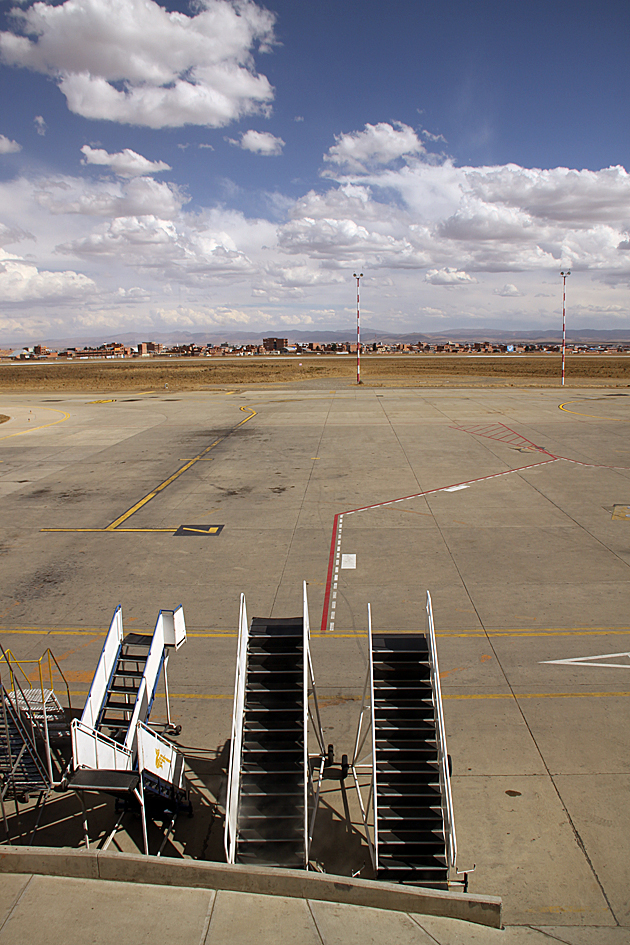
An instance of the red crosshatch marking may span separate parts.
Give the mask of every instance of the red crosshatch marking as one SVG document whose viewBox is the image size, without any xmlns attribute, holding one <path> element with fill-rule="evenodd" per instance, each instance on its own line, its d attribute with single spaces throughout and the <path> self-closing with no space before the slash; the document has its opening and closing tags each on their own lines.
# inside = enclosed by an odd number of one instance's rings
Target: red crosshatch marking
<svg viewBox="0 0 630 945">
<path fill-rule="evenodd" d="M 532 449 L 549 455 L 553 455 L 543 447 L 537 445 L 517 432 L 512 430 L 502 423 L 496 422 L 495 423 L 470 425 L 453 425 L 452 428 L 474 435 L 492 439 L 504 443 L 512 448 L 521 449 Z"/>
</svg>

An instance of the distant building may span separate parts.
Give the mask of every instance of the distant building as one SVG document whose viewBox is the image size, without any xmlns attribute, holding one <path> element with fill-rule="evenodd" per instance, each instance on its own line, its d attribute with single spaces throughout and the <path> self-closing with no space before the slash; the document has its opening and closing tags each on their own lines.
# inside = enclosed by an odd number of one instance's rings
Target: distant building
<svg viewBox="0 0 630 945">
<path fill-rule="evenodd" d="M 282 351 L 288 347 L 288 338 L 278 338 L 272 337 L 263 339 L 263 346 L 266 351 Z"/>
</svg>

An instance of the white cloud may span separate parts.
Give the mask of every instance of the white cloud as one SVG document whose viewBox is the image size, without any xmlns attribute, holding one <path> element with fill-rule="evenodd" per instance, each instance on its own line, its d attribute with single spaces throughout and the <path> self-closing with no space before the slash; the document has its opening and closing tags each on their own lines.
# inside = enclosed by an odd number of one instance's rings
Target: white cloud
<svg viewBox="0 0 630 945">
<path fill-rule="evenodd" d="M 124 311 L 129 311 L 130 324 L 165 325 L 155 313 L 187 312 L 186 318 L 217 317 L 237 326 L 240 313 L 261 326 L 312 322 L 315 327 L 351 324 L 353 270 L 367 273 L 361 294 L 372 325 L 397 330 L 430 330 L 438 317 L 440 326 L 485 325 L 501 317 L 509 327 L 555 326 L 561 299 L 557 289 L 560 268 L 572 268 L 571 309 L 584 327 L 614 318 L 614 324 L 630 323 L 622 298 L 630 281 L 630 177 L 621 167 L 592 172 L 501 167 L 456 167 L 446 159 L 440 164 L 411 150 L 399 160 L 385 162 L 396 150 L 370 150 L 363 131 L 355 133 L 364 146 L 359 164 L 326 162 L 327 180 L 295 201 L 283 194 L 266 195 L 266 218 L 248 218 L 228 207 L 244 195 L 231 181 L 224 182 L 221 207 L 188 209 L 186 195 L 173 184 L 143 177 L 23 177 L 0 182 L 0 243 L 37 236 L 30 249 L 37 254 L 19 261 L 35 279 L 39 271 L 52 290 L 61 253 L 66 256 L 68 269 L 98 286 L 91 294 L 68 296 L 67 317 L 75 325 L 92 316 L 104 325 L 124 324 Z M 33 290 L 32 311 L 42 318 L 46 303 Z M 125 169 L 135 172 L 147 159 L 138 154 Z M 105 152 L 103 167 L 115 170 L 112 156 Z M 66 275 L 66 292 L 79 289 Z M 504 302 L 519 297 L 518 309 Z"/>
<path fill-rule="evenodd" d="M 266 110 L 273 98 L 273 90 L 266 77 L 255 72 L 252 50 L 267 51 L 273 42 L 274 15 L 250 0 L 199 0 L 195 7 L 200 11 L 191 17 L 179 12 L 169 12 L 153 0 L 66 0 L 61 4 L 37 3 L 25 9 L 13 8 L 14 31 L 0 32 L 0 56 L 5 63 L 55 76 L 71 111 L 89 118 L 160 128 L 193 124 L 220 128 L 248 114 Z"/>
<path fill-rule="evenodd" d="M 506 284 L 501 288 L 496 288 L 493 290 L 493 294 L 503 297 L 514 298 L 523 296 L 523 293 L 518 289 L 516 285 L 512 284 Z"/>
<path fill-rule="evenodd" d="M 94 149 L 85 144 L 81 149 L 84 156 L 82 163 L 89 165 L 97 165 L 109 167 L 117 175 L 123 177 L 140 177 L 171 170 L 170 166 L 164 162 L 160 161 L 153 162 L 134 151 L 127 148 L 117 153 L 109 153 L 103 149 Z"/>
<path fill-rule="evenodd" d="M 253 130 L 249 130 L 242 134 L 240 140 L 228 139 L 230 143 L 249 151 L 263 155 L 272 156 L 280 155 L 285 144 L 283 139 L 267 132 L 260 132 Z"/>
<path fill-rule="evenodd" d="M 49 271 L 41 271 L 33 264 L 17 256 L 0 251 L 0 303 L 16 303 L 38 301 L 54 302 L 69 299 L 82 299 L 91 294 L 96 288 L 94 281 L 83 274 L 72 271 L 53 272 Z"/>
<path fill-rule="evenodd" d="M 18 153 L 22 149 L 20 144 L 14 140 L 8 138 L 0 133 L 0 154 Z"/>
<path fill-rule="evenodd" d="M 365 170 L 370 165 L 387 164 L 406 155 L 422 155 L 426 150 L 412 128 L 400 122 L 392 124 L 381 122 L 375 125 L 366 124 L 364 131 L 335 135 L 335 143 L 324 156 L 324 161 L 344 167 L 351 171 L 358 172 Z"/>
<path fill-rule="evenodd" d="M 41 181 L 35 192 L 35 198 L 40 205 L 46 208 L 53 214 L 80 214 L 89 216 L 112 217 L 155 215 L 167 219 L 177 215 L 188 199 L 176 185 L 147 178 L 135 178 L 128 181 L 88 181 L 76 178 L 60 177 Z"/>
<path fill-rule="evenodd" d="M 39 115 L 34 117 L 34 123 L 36 127 L 37 134 L 41 136 L 45 136 L 47 128 L 47 125 L 43 117 Z M 0 34 L 0 42 L 1 38 L 2 34 Z"/>
<path fill-rule="evenodd" d="M 425 281 L 433 285 L 445 286 L 449 287 L 461 285 L 468 285 L 476 283 L 476 279 L 467 273 L 451 267 L 439 270 L 435 269 L 428 270 L 425 277 Z"/>
</svg>

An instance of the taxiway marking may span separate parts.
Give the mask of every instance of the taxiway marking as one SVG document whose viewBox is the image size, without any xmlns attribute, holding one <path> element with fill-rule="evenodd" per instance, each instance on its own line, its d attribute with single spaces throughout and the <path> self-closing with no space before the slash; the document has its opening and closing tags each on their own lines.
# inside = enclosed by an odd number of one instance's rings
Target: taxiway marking
<svg viewBox="0 0 630 945">
<path fill-rule="evenodd" d="M 623 652 L 619 653 L 610 653 L 601 655 L 584 657 L 576 657 L 553 660 L 538 661 L 543 664 L 568 665 L 598 667 L 602 666 L 606 667 L 630 669 L 630 652 Z M 601 661 L 620 657 L 625 657 L 626 662 L 610 663 Z"/>
<path fill-rule="evenodd" d="M 614 422 L 630 422 L 624 418 L 613 418 L 605 416 L 594 415 L 573 411 L 567 409 L 567 405 L 581 404 L 584 401 L 570 401 L 559 405 L 559 409 L 574 415 L 583 416 L 592 419 L 602 419 Z"/>
<path fill-rule="evenodd" d="M 482 477 L 419 493 L 409 495 L 338 513 L 334 516 L 328 570 L 320 630 L 323 634 L 327 630 L 334 630 L 334 609 L 336 605 L 337 585 L 341 547 L 341 530 L 344 516 L 385 507 L 409 500 L 428 496 L 443 492 L 451 492 L 466 488 L 470 485 L 495 479 L 517 472 L 528 470 L 558 461 L 558 459 L 550 454 L 550 458 L 537 463 L 531 464 Z M 328 617 L 329 607 L 331 615 L 330 623 L 328 623 Z"/>
<path fill-rule="evenodd" d="M 63 414 L 62 418 L 40 426 L 10 434 L 0 437 L 1 440 L 26 434 L 38 431 L 63 422 L 69 418 L 70 414 L 55 408 L 39 407 L 37 409 L 49 410 Z"/>
<path fill-rule="evenodd" d="M 120 528 L 127 520 L 198 462 L 203 460 L 206 454 L 225 439 L 239 427 L 258 414 L 251 406 L 241 406 L 240 411 L 251 410 L 250 414 L 242 420 L 231 430 L 223 436 L 219 437 L 211 444 L 190 460 L 167 479 L 161 483 L 105 528 L 41 528 L 40 532 L 95 532 L 99 533 L 108 532 L 174 532 L 182 526 L 177 525 L 170 528 Z"/>
</svg>

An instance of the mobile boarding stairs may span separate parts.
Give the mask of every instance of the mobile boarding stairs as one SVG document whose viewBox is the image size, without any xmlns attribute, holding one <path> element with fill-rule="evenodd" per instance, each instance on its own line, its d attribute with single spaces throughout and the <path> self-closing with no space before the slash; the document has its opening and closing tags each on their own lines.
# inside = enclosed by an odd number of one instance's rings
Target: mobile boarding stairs
<svg viewBox="0 0 630 945">
<path fill-rule="evenodd" d="M 321 783 L 326 760 L 309 645 L 310 634 L 307 595 L 303 584 L 303 616 L 292 618 L 256 618 L 248 625 L 245 597 L 241 594 L 236 675 L 227 792 L 224 840 L 227 862 L 308 869 L 310 848 Z M 319 751 L 310 757 L 308 749 L 309 726 L 314 729 Z M 315 788 L 313 775 L 317 770 L 319 777 Z"/>
<path fill-rule="evenodd" d="M 77 793 L 83 806 L 85 841 L 89 848 L 87 816 L 83 796 L 83 792 L 103 792 L 126 802 L 135 800 L 139 804 L 143 831 L 144 851 L 148 854 L 146 806 L 149 798 L 171 811 L 173 827 L 177 810 L 185 807 L 192 812 L 184 772 L 184 758 L 174 745 L 150 726 L 149 719 L 156 696 L 160 675 L 164 673 L 167 719 L 162 731 L 178 734 L 171 726 L 167 670 L 170 651 L 179 649 L 186 642 L 186 628 L 182 606 L 173 611 L 161 610 L 152 635 L 123 632 L 122 610 L 119 605 L 114 614 L 93 679 L 81 718 L 72 722 L 72 768 L 66 784 Z M 118 824 L 106 842 L 111 842 Z"/>
<path fill-rule="evenodd" d="M 372 633 L 371 609 L 368 604 L 368 665 L 353 759 L 351 766 L 362 814 L 375 876 L 380 880 L 441 888 L 467 888 L 467 873 L 457 873 L 457 850 L 450 776 L 450 760 L 447 750 L 436 642 L 431 599 L 427 591 L 426 607 L 427 633 Z"/>
<path fill-rule="evenodd" d="M 69 686 L 57 661 L 49 648 L 39 659 L 18 660 L 11 651 L 0 646 L 0 807 L 7 837 L 9 837 L 9 826 L 5 804 L 8 799 L 13 801 L 18 815 L 20 802 L 27 800 L 31 794 L 38 794 L 38 814 L 31 838 L 31 843 L 37 829 L 44 803 L 54 786 L 60 784 L 67 761 L 67 749 L 70 739 L 70 729 L 66 714 L 53 689 L 53 676 L 60 677 L 65 687 L 69 709 L 71 705 Z"/>
</svg>

